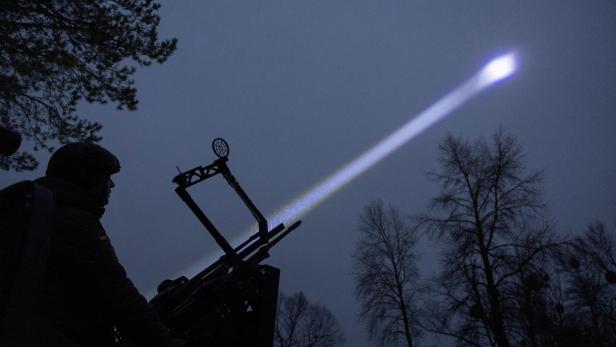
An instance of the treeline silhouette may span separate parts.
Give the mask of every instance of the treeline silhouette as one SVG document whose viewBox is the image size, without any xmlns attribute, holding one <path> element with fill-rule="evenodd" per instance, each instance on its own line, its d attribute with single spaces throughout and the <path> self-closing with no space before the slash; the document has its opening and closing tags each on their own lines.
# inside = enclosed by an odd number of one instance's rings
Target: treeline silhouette
<svg viewBox="0 0 616 347">
<path fill-rule="evenodd" d="M 274 347 L 333 347 L 343 344 L 345 340 L 341 329 L 336 319 L 329 309 L 316 303 L 310 302 L 303 292 L 300 291 L 290 296 L 286 296 L 283 292 L 279 294 L 276 319 L 276 325 L 274 335 Z"/>
<path fill-rule="evenodd" d="M 368 204 L 360 215 L 360 237 L 354 253 L 357 298 L 361 305 L 361 316 L 374 343 L 380 346 L 403 345 L 407 346 L 430 345 L 437 336 L 447 336 L 448 344 L 458 346 L 616 346 L 616 264 L 614 235 L 601 222 L 595 222 L 575 235 L 565 235 L 550 223 L 540 189 L 543 176 L 540 172 L 528 172 L 524 164 L 522 148 L 513 136 L 498 130 L 489 140 L 482 139 L 470 140 L 449 135 L 441 142 L 438 154 L 439 169 L 429 173 L 429 177 L 440 186 L 439 194 L 433 198 L 429 212 L 405 219 L 395 207 L 386 207 L 379 201 Z M 426 242 L 435 242 L 440 252 L 440 273 L 434 278 L 420 278 L 417 269 L 417 240 L 426 236 Z"/>
<path fill-rule="evenodd" d="M 141 0 L 114 1 L 110 0 L 95 0 L 79 2 L 79 6 L 65 1 L 22 0 L 0 2 L 0 87 L 0 126 L 19 133 L 24 140 L 24 145 L 19 152 L 11 156 L 0 156 L 0 170 L 34 170 L 39 165 L 33 153 L 41 149 L 51 152 L 57 145 L 75 142 L 97 142 L 101 140 L 102 124 L 83 117 L 77 109 L 80 102 L 107 104 L 113 104 L 119 109 L 136 110 L 138 103 L 137 91 L 133 78 L 137 68 L 164 62 L 176 49 L 177 39 L 160 40 L 158 31 L 160 5 L 157 1 Z"/>
</svg>

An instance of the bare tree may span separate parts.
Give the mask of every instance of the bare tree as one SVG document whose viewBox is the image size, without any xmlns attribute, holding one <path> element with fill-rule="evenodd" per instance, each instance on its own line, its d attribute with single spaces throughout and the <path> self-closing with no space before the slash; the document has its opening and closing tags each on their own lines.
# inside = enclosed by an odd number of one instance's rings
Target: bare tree
<svg viewBox="0 0 616 347">
<path fill-rule="evenodd" d="M 514 344 L 536 347 L 560 346 L 559 341 L 558 323 L 560 315 L 559 310 L 564 300 L 562 284 L 558 273 L 557 266 L 553 260 L 553 253 L 557 251 L 559 244 L 555 242 L 547 244 L 545 239 L 531 239 L 525 247 L 519 247 L 514 254 L 512 261 L 513 266 L 520 269 L 515 279 L 509 282 L 507 286 L 502 287 L 503 295 L 508 302 L 506 316 L 506 324 L 509 328 L 509 335 Z M 538 250 L 530 260 L 526 256 L 527 250 Z M 520 249 L 525 253 L 519 254 Z"/>
<path fill-rule="evenodd" d="M 371 203 L 366 206 L 361 216 L 360 237 L 354 253 L 355 267 L 356 294 L 361 304 L 360 317 L 366 321 L 370 336 L 378 345 L 389 346 L 401 343 L 408 346 L 414 345 L 419 332 L 416 328 L 416 311 L 414 304 L 418 290 L 418 275 L 414 250 L 416 239 L 414 232 L 402 221 L 397 210 L 392 207 L 385 209 L 381 201 Z"/>
<path fill-rule="evenodd" d="M 564 326 L 569 329 L 575 328 L 580 344 L 596 346 L 616 346 L 616 241 L 602 223 L 597 222 L 589 226 L 583 234 L 570 241 L 556 257 L 566 278 L 565 300 L 563 310 Z"/>
<path fill-rule="evenodd" d="M 519 287 L 524 278 L 532 277 L 545 278 L 538 261 L 540 256 L 550 244 L 550 230 L 543 217 L 539 186 L 542 176 L 538 173 L 526 174 L 521 147 L 513 137 L 498 131 L 493 135 L 491 143 L 481 138 L 473 142 L 452 136 L 446 137 L 439 147 L 441 169 L 429 174 L 441 187 L 441 192 L 433 201 L 433 212 L 419 217 L 420 225 L 424 230 L 438 238 L 444 246 L 443 271 L 439 279 L 441 305 L 431 306 L 434 316 L 426 324 L 426 330 L 456 337 L 462 344 L 479 346 L 488 345 L 505 347 L 528 342 L 516 318 L 520 316 Z"/>
<path fill-rule="evenodd" d="M 277 315 L 274 345 L 278 347 L 331 347 L 339 345 L 344 342 L 344 337 L 339 325 L 334 316 L 328 309 L 320 305 L 309 302 L 302 291 L 288 297 L 281 293 L 279 296 L 278 311 Z"/>
</svg>

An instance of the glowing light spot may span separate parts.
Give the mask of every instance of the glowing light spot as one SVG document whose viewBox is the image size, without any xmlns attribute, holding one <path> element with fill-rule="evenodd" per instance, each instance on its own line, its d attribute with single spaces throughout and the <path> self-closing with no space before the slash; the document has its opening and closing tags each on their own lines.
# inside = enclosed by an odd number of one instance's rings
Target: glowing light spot
<svg viewBox="0 0 616 347">
<path fill-rule="evenodd" d="M 516 68 L 516 62 L 514 54 L 510 53 L 499 57 L 495 59 L 490 62 L 481 70 L 480 74 L 480 78 L 482 83 L 490 84 L 503 79 L 512 75 Z"/>
</svg>

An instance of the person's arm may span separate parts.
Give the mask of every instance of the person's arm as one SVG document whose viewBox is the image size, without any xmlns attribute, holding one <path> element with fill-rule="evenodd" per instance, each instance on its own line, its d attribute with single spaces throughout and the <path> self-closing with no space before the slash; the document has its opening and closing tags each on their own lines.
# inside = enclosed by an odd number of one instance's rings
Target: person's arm
<svg viewBox="0 0 616 347">
<path fill-rule="evenodd" d="M 86 220 L 85 224 L 80 222 L 79 238 L 70 240 L 80 247 L 77 261 L 81 263 L 79 267 L 86 270 L 100 301 L 106 313 L 110 315 L 121 335 L 137 346 L 167 347 L 173 345 L 169 331 L 160 320 L 159 316 L 149 305 L 145 299 L 138 291 L 128 277 L 124 268 L 119 262 L 103 228 L 97 220 Z"/>
</svg>

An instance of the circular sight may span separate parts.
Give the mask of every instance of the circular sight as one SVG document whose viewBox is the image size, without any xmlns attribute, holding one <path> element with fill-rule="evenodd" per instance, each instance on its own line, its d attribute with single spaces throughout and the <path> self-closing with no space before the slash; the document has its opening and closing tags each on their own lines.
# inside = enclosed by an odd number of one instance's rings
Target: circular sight
<svg viewBox="0 0 616 347">
<path fill-rule="evenodd" d="M 224 139 L 220 138 L 217 138 L 213 140 L 212 144 L 212 148 L 214 152 L 219 158 L 223 158 L 228 156 L 229 152 L 229 147 L 227 143 Z"/>
</svg>

